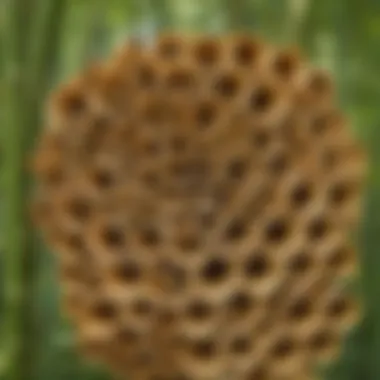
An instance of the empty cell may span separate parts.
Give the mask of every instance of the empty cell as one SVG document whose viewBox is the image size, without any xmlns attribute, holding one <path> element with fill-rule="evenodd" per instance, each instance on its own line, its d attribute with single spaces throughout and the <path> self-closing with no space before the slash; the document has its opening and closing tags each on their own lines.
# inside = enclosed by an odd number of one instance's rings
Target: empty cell
<svg viewBox="0 0 380 380">
<path fill-rule="evenodd" d="M 303 322 L 311 317 L 313 313 L 312 301 L 309 297 L 305 295 L 305 296 L 299 298 L 290 303 L 289 307 L 288 308 L 288 316 L 289 320 L 293 323 L 296 323 Z"/>
<path fill-rule="evenodd" d="M 266 150 L 269 146 L 272 139 L 272 136 L 270 132 L 267 128 L 258 127 L 254 126 L 252 129 L 251 137 L 251 141 L 253 146 L 257 151 L 261 152 Z"/>
<path fill-rule="evenodd" d="M 290 189 L 290 201 L 292 206 L 297 210 L 306 207 L 312 200 L 315 191 L 313 187 L 313 184 L 307 181 L 301 181 L 297 183 Z"/>
<path fill-rule="evenodd" d="M 217 342 L 210 338 L 205 338 L 200 340 L 193 343 L 191 348 L 192 350 L 193 357 L 199 360 L 208 360 L 215 359 L 218 353 Z"/>
<path fill-rule="evenodd" d="M 59 92 L 54 100 L 54 104 L 53 107 L 57 107 L 57 110 L 62 113 L 62 116 L 72 118 L 76 118 L 82 116 L 86 112 L 88 107 L 88 103 L 84 92 L 79 82 L 75 82 L 65 87 Z"/>
<path fill-rule="evenodd" d="M 218 284 L 225 281 L 229 277 L 230 271 L 230 265 L 228 261 L 224 258 L 220 257 L 214 257 L 205 262 L 201 270 L 201 276 L 204 282 L 211 285 L 214 284 Z"/>
<path fill-rule="evenodd" d="M 270 174 L 276 177 L 283 175 L 286 171 L 290 170 L 291 161 L 289 153 L 285 150 L 283 149 L 279 149 L 270 153 L 267 159 L 267 166 L 268 174 Z"/>
<path fill-rule="evenodd" d="M 251 353 L 252 349 L 252 338 L 247 336 L 237 336 L 232 339 L 229 346 L 229 351 L 233 354 L 238 356 L 243 355 L 245 355 Z"/>
<path fill-rule="evenodd" d="M 340 343 L 339 338 L 334 331 L 324 327 L 320 327 L 311 333 L 308 339 L 308 349 L 315 355 L 317 359 L 321 359 L 329 361 L 335 359 L 336 355 L 338 352 Z"/>
<path fill-rule="evenodd" d="M 264 227 L 264 233 L 266 241 L 271 244 L 279 244 L 284 242 L 289 237 L 291 230 L 291 222 L 285 216 L 281 217 L 273 218 L 266 223 Z"/>
<path fill-rule="evenodd" d="M 263 85 L 254 90 L 250 97 L 250 109 L 256 113 L 262 113 L 269 112 L 275 104 L 277 100 L 277 95 L 274 89 L 268 86 Z"/>
<path fill-rule="evenodd" d="M 140 228 L 139 233 L 141 243 L 146 247 L 155 247 L 159 245 L 160 245 L 162 238 L 159 229 L 153 226 L 144 226 L 146 227 Z"/>
<path fill-rule="evenodd" d="M 243 238 L 246 234 L 247 229 L 247 225 L 245 221 L 241 219 L 233 219 L 233 220 L 229 222 L 224 233 L 224 240 L 232 242 L 237 241 Z"/>
<path fill-rule="evenodd" d="M 236 39 L 233 44 L 233 52 L 232 50 L 234 60 L 236 64 L 242 67 L 247 67 L 252 68 L 253 65 L 257 63 L 259 57 L 262 50 L 262 46 L 256 39 L 247 37 L 248 38 L 241 37 Z"/>
<path fill-rule="evenodd" d="M 77 196 L 73 195 L 71 198 L 66 201 L 66 211 L 74 221 L 82 223 L 86 222 L 91 217 L 92 205 L 89 199 L 83 196 Z"/>
<path fill-rule="evenodd" d="M 244 267 L 244 272 L 248 279 L 261 279 L 267 276 L 271 273 L 272 269 L 270 260 L 268 256 L 267 256 L 265 252 L 259 252 L 253 252 L 245 261 L 243 265 Z"/>
<path fill-rule="evenodd" d="M 121 226 L 110 223 L 111 224 L 105 224 L 101 230 L 100 233 L 101 240 L 105 248 L 112 250 L 119 250 L 125 247 L 126 241 L 125 231 Z"/>
<path fill-rule="evenodd" d="M 155 306 L 152 300 L 151 299 L 143 298 L 138 298 L 131 304 L 132 311 L 137 317 L 144 318 L 148 318 L 152 316 L 155 311 Z"/>
<path fill-rule="evenodd" d="M 340 275 L 347 276 L 353 274 L 356 268 L 355 268 L 357 264 L 357 260 L 355 256 L 355 253 L 353 249 L 343 244 L 343 245 L 330 248 L 325 254 L 325 261 L 327 269 L 332 270 L 334 274 L 338 274 Z"/>
<path fill-rule="evenodd" d="M 168 89 L 172 91 L 184 91 L 189 90 L 193 88 L 195 84 L 195 80 L 194 73 L 189 68 L 181 67 L 175 67 L 167 74 L 166 79 L 166 84 Z"/>
<path fill-rule="evenodd" d="M 327 196 L 330 206 L 338 208 L 343 207 L 347 205 L 359 192 L 356 187 L 354 183 L 347 181 L 341 180 L 329 185 L 327 192 Z"/>
<path fill-rule="evenodd" d="M 241 85 L 240 78 L 236 75 L 232 73 L 225 73 L 223 74 L 219 74 L 214 81 L 214 88 L 215 92 L 220 98 L 228 100 L 233 98 L 238 95 Z"/>
<path fill-rule="evenodd" d="M 251 369 L 249 371 L 246 377 L 245 376 L 245 380 L 268 380 L 272 379 L 269 369 L 269 363 L 265 363 L 264 365 L 256 366 L 255 366 Z"/>
<path fill-rule="evenodd" d="M 297 350 L 297 345 L 293 338 L 290 336 L 283 336 L 285 337 L 280 337 L 275 340 L 272 345 L 271 352 L 271 356 L 276 360 L 287 360 L 295 355 Z"/>
<path fill-rule="evenodd" d="M 177 244 L 181 251 L 186 252 L 193 252 L 197 250 L 200 247 L 201 243 L 200 236 L 196 233 L 192 234 L 183 234 L 185 235 L 179 237 Z"/>
<path fill-rule="evenodd" d="M 166 60 L 170 60 L 179 58 L 183 51 L 186 46 L 186 42 L 184 41 L 182 37 L 174 35 L 164 35 L 166 36 L 161 36 L 157 42 L 157 52 L 159 56 Z"/>
<path fill-rule="evenodd" d="M 238 157 L 231 159 L 227 164 L 226 173 L 228 178 L 234 180 L 241 180 L 247 172 L 249 165 L 249 159 L 245 157 Z"/>
<path fill-rule="evenodd" d="M 117 262 L 116 262 L 112 271 L 113 278 L 118 282 L 122 284 L 128 285 L 137 283 L 142 279 L 143 269 L 142 264 L 132 260 L 128 259 L 123 259 Z"/>
<path fill-rule="evenodd" d="M 196 105 L 195 114 L 195 119 L 196 127 L 200 130 L 204 130 L 210 128 L 216 121 L 218 117 L 218 107 L 214 102 L 205 100 Z"/>
<path fill-rule="evenodd" d="M 195 299 L 188 303 L 187 307 L 186 308 L 186 315 L 189 320 L 199 323 L 204 321 L 208 321 L 213 316 L 214 312 L 213 307 L 210 302 L 205 299 Z"/>
<path fill-rule="evenodd" d="M 140 88 L 144 90 L 151 89 L 155 86 L 159 78 L 158 79 L 158 74 L 155 68 L 155 66 L 146 62 L 143 62 L 137 69 L 137 81 Z"/>
<path fill-rule="evenodd" d="M 91 178 L 93 183 L 98 190 L 103 191 L 107 190 L 111 188 L 115 185 L 116 179 L 115 173 L 112 168 L 100 167 L 92 169 Z"/>
<path fill-rule="evenodd" d="M 100 321 L 107 322 L 113 321 L 117 316 L 118 312 L 118 308 L 114 301 L 112 301 L 109 299 L 100 299 L 95 301 L 91 309 L 92 316 L 96 319 Z"/>
<path fill-rule="evenodd" d="M 276 76 L 281 79 L 287 81 L 291 80 L 295 76 L 300 65 L 299 58 L 295 52 L 289 50 L 287 51 L 282 51 L 277 53 L 273 58 L 272 64 L 273 70 Z"/>
<path fill-rule="evenodd" d="M 135 329 L 131 326 L 125 325 L 120 325 L 122 326 L 118 326 L 116 336 L 117 341 L 123 345 L 132 346 L 134 346 L 138 344 L 141 338 L 141 332 Z"/>
<path fill-rule="evenodd" d="M 289 271 L 292 275 L 300 276 L 300 275 L 304 276 L 308 274 L 312 270 L 314 266 L 314 262 L 313 258 L 308 251 L 300 251 L 293 254 L 288 258 L 287 263 L 287 267 Z"/>
<path fill-rule="evenodd" d="M 253 309 L 255 305 L 252 296 L 248 292 L 242 291 L 238 291 L 231 294 L 228 300 L 227 305 L 228 310 L 232 313 L 233 316 L 240 318 L 244 317 L 250 314 Z"/>
<path fill-rule="evenodd" d="M 217 39 L 209 39 L 203 38 L 196 42 L 195 46 L 193 48 L 194 56 L 197 63 L 200 67 L 209 67 L 215 65 L 220 59 L 222 55 L 222 51 L 223 49 L 220 43 Z"/>
<path fill-rule="evenodd" d="M 307 223 L 307 235 L 310 240 L 310 241 L 314 242 L 321 241 L 325 239 L 329 233 L 332 227 L 329 222 L 329 221 L 326 216 L 322 215 L 314 217 Z"/>
<path fill-rule="evenodd" d="M 353 295 L 351 296 L 343 292 L 336 294 L 334 294 L 328 298 L 325 304 L 325 314 L 328 318 L 329 322 L 334 323 L 341 331 L 345 331 L 349 330 L 357 323 L 360 316 L 360 307 L 357 301 Z"/>
</svg>

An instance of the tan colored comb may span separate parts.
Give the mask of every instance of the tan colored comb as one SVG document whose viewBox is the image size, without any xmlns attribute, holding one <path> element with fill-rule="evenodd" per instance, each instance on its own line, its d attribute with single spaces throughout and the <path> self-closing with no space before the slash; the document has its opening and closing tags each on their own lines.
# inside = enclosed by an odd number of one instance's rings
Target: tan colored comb
<svg viewBox="0 0 380 380">
<path fill-rule="evenodd" d="M 277 49 L 258 39 L 244 35 L 217 37 L 163 35 L 150 47 L 127 45 L 108 61 L 96 65 L 57 91 L 49 104 L 47 124 L 36 152 L 34 166 L 38 186 L 34 215 L 51 248 L 58 253 L 64 310 L 75 326 L 79 345 L 86 354 L 106 364 L 115 375 L 131 379 L 164 380 L 231 379 L 254 380 L 313 380 L 316 363 L 335 360 L 347 333 L 357 322 L 360 308 L 354 294 L 348 291 L 344 280 L 357 274 L 358 260 L 349 238 L 360 218 L 361 196 L 365 172 L 365 159 L 336 103 L 332 81 L 328 74 L 308 66 L 297 51 Z"/>
</svg>

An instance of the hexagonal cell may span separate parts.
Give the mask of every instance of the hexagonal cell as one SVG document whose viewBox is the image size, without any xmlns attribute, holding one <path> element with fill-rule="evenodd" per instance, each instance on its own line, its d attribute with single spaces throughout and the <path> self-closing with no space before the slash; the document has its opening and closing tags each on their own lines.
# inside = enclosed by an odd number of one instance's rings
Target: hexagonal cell
<svg viewBox="0 0 380 380">
<path fill-rule="evenodd" d="M 341 341 L 339 335 L 333 328 L 327 326 L 321 322 L 320 326 L 314 327 L 309 333 L 306 338 L 305 347 L 310 352 L 311 356 L 314 361 L 331 362 L 336 360 L 340 352 Z"/>
<path fill-rule="evenodd" d="M 216 38 L 202 38 L 195 42 L 193 48 L 193 52 L 195 61 L 200 67 L 205 68 L 214 67 L 214 65 L 218 63 L 221 57 L 222 57 L 223 47 L 219 40 Z"/>
<path fill-rule="evenodd" d="M 187 45 L 185 37 L 183 36 L 172 34 L 167 34 L 159 37 L 158 41 L 156 43 L 156 50 L 159 57 L 165 60 L 170 60 L 177 59 L 180 57 Z"/>
<path fill-rule="evenodd" d="M 235 64 L 240 68 L 246 68 L 251 69 L 257 64 L 261 54 L 263 47 L 262 43 L 255 39 L 251 37 L 245 36 L 237 36 L 232 39 L 231 48 L 232 58 Z"/>
<path fill-rule="evenodd" d="M 288 82 L 294 79 L 297 73 L 300 68 L 300 58 L 298 52 L 293 49 L 289 49 L 280 51 L 273 56 L 271 62 L 272 69 L 275 76 L 281 80 Z"/>
<path fill-rule="evenodd" d="M 324 315 L 328 318 L 328 322 L 331 323 L 331 326 L 335 326 L 340 331 L 344 333 L 351 330 L 358 322 L 360 318 L 361 314 L 360 307 L 358 301 L 355 296 L 347 294 L 347 292 L 341 291 L 337 291 L 335 292 L 330 292 L 326 298 L 323 303 L 324 311 Z"/>
</svg>

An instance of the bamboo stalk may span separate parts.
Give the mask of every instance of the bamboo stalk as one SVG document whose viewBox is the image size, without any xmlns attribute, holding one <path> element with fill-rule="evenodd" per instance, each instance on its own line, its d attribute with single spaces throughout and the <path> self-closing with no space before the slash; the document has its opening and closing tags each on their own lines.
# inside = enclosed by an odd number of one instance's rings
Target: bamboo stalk
<svg viewBox="0 0 380 380">
<path fill-rule="evenodd" d="M 13 18 L 8 30 L 13 42 L 8 47 L 8 99 L 7 132 L 4 138 L 5 144 L 6 168 L 5 195 L 7 204 L 6 219 L 8 229 L 6 238 L 4 274 L 5 282 L 5 307 L 6 313 L 4 325 L 4 353 L 6 360 L 3 370 L 8 379 L 25 380 L 32 377 L 37 341 L 35 337 L 35 318 L 34 301 L 37 270 L 38 254 L 32 227 L 29 220 L 28 209 L 28 199 L 31 183 L 27 171 L 27 155 L 37 132 L 41 100 L 46 91 L 50 77 L 47 73 L 47 65 L 51 64 L 56 53 L 55 49 L 64 1 L 46 1 L 34 4 L 27 0 L 15 0 L 11 5 Z M 36 33 L 35 37 L 39 40 L 34 49 L 28 42 L 33 26 L 41 26 L 41 34 Z M 35 19 L 29 19 L 41 14 L 40 25 L 34 25 Z"/>
</svg>

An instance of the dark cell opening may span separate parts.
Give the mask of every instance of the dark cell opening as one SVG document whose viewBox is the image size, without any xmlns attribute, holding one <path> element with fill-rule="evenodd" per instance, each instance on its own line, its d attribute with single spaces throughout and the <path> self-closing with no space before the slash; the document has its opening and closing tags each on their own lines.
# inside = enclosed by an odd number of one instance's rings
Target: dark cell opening
<svg viewBox="0 0 380 380">
<path fill-rule="evenodd" d="M 277 341 L 273 348 L 272 355 L 277 359 L 286 359 L 294 353 L 296 346 L 295 348 L 295 343 L 293 342 L 291 338 L 281 338 L 281 339 Z"/>
<path fill-rule="evenodd" d="M 306 252 L 301 252 L 296 255 L 290 259 L 289 264 L 289 269 L 291 273 L 297 275 L 304 274 L 308 272 L 312 265 L 312 262 L 310 257 L 308 256 Z"/>
<path fill-rule="evenodd" d="M 266 148 L 268 145 L 270 141 L 270 137 L 268 132 L 266 131 L 254 131 L 253 135 L 252 140 L 254 147 L 261 150 Z"/>
<path fill-rule="evenodd" d="M 229 270 L 229 266 L 227 262 L 221 258 L 214 258 L 207 262 L 204 266 L 202 270 L 202 276 L 205 281 L 209 283 L 218 283 L 222 281 L 227 277 Z"/>
<path fill-rule="evenodd" d="M 280 176 L 281 175 L 286 171 L 289 166 L 289 158 L 286 152 L 282 151 L 280 151 L 273 155 L 269 160 L 268 164 L 268 168 L 271 173 L 276 176 Z"/>
<path fill-rule="evenodd" d="M 159 44 L 159 52 L 163 58 L 171 59 L 175 58 L 179 56 L 181 52 L 181 43 L 175 39 L 166 39 L 168 40 L 161 41 Z"/>
<path fill-rule="evenodd" d="M 288 224 L 285 219 L 276 219 L 267 224 L 265 232 L 266 240 L 271 243 L 275 243 L 277 244 L 283 242 L 287 237 L 289 233 L 289 229 Z"/>
<path fill-rule="evenodd" d="M 209 127 L 215 120 L 216 116 L 216 110 L 214 106 L 210 103 L 204 103 L 199 106 L 197 111 L 196 118 L 198 126 L 202 129 L 205 128 Z"/>
<path fill-rule="evenodd" d="M 278 76 L 283 79 L 287 80 L 292 77 L 295 71 L 297 63 L 295 59 L 295 57 L 288 53 L 282 53 L 278 55 L 274 61 L 274 69 Z"/>
<path fill-rule="evenodd" d="M 346 265 L 350 258 L 350 250 L 345 247 L 339 247 L 330 252 L 327 259 L 327 264 L 330 268 L 334 270 L 338 270 Z"/>
<path fill-rule="evenodd" d="M 103 300 L 96 303 L 93 310 L 93 313 L 96 318 L 103 320 L 109 320 L 113 319 L 116 315 L 117 314 L 117 310 L 115 304 L 108 300 Z"/>
<path fill-rule="evenodd" d="M 230 349 L 232 353 L 239 355 L 245 354 L 249 352 L 251 348 L 251 342 L 249 338 L 247 337 L 236 337 L 231 343 Z"/>
<path fill-rule="evenodd" d="M 215 89 L 219 95 L 223 97 L 224 98 L 230 98 L 234 97 L 237 93 L 239 89 L 239 82 L 237 78 L 231 75 L 225 75 L 220 77 L 217 81 L 215 85 Z"/>
<path fill-rule="evenodd" d="M 84 221 L 88 220 L 91 214 L 91 208 L 89 202 L 85 199 L 80 198 L 76 198 L 71 200 L 69 204 L 69 212 L 72 216 L 75 219 L 79 221 Z"/>
<path fill-rule="evenodd" d="M 210 66 L 214 64 L 218 61 L 220 54 L 220 48 L 219 44 L 215 41 L 201 41 L 195 48 L 195 56 L 199 64 L 203 66 Z"/>
<path fill-rule="evenodd" d="M 179 246 L 181 250 L 186 251 L 184 252 L 192 251 L 196 250 L 199 246 L 200 244 L 199 237 L 195 235 L 187 235 L 189 236 L 185 236 L 181 237 L 178 243 Z"/>
<path fill-rule="evenodd" d="M 269 269 L 269 264 L 267 258 L 262 254 L 254 254 L 253 256 L 249 258 L 245 264 L 245 272 L 248 277 L 253 278 L 260 278 L 264 276 L 268 273 Z"/>
<path fill-rule="evenodd" d="M 266 87 L 261 87 L 253 93 L 250 100 L 250 103 L 252 110 L 263 113 L 264 112 L 268 111 L 273 105 L 275 100 L 275 97 L 273 91 Z"/>
<path fill-rule="evenodd" d="M 109 189 L 114 183 L 114 178 L 112 174 L 109 170 L 103 169 L 100 169 L 96 170 L 93 177 L 95 185 L 100 189 L 103 190 Z"/>
<path fill-rule="evenodd" d="M 169 74 L 168 78 L 167 79 L 167 84 L 170 89 L 177 90 L 185 90 L 190 88 L 194 82 L 194 78 L 191 72 L 189 72 L 185 70 L 176 70 Z"/>
<path fill-rule="evenodd" d="M 247 66 L 251 65 L 256 61 L 258 54 L 259 48 L 257 44 L 253 41 L 242 41 L 236 45 L 234 55 L 235 53 L 235 59 L 238 64 L 242 66 Z"/>
<path fill-rule="evenodd" d="M 323 330 L 319 331 L 318 331 L 313 334 L 310 340 L 310 348 L 315 351 L 323 351 L 329 348 L 334 342 L 334 338 L 332 334 L 328 331 Z"/>
<path fill-rule="evenodd" d="M 245 174 L 247 170 L 248 166 L 248 165 L 247 161 L 243 158 L 237 158 L 228 163 L 227 172 L 228 176 L 232 179 L 241 179 Z"/>
<path fill-rule="evenodd" d="M 146 88 L 150 88 L 154 86 L 156 81 L 156 74 L 153 67 L 148 66 L 144 65 L 139 68 L 138 73 L 138 82 L 141 87 L 145 89 Z"/>
<path fill-rule="evenodd" d="M 346 203 L 348 199 L 349 199 L 351 194 L 351 190 L 349 185 L 344 183 L 338 183 L 334 185 L 329 189 L 328 197 L 331 204 L 335 206 L 341 206 Z"/>
<path fill-rule="evenodd" d="M 311 222 L 308 227 L 308 235 L 310 239 L 314 241 L 323 239 L 326 235 L 328 232 L 329 227 L 327 222 L 324 218 L 320 217 L 312 221 Z"/>
<path fill-rule="evenodd" d="M 153 305 L 151 301 L 146 299 L 137 299 L 133 306 L 133 309 L 136 315 L 143 317 L 146 317 L 152 314 L 154 307 L 153 309 Z"/>
<path fill-rule="evenodd" d="M 267 370 L 264 369 L 264 367 L 256 367 L 258 368 L 254 368 L 249 374 L 247 378 L 247 380 L 269 380 Z"/>
<path fill-rule="evenodd" d="M 293 303 L 290 307 L 289 312 L 289 317 L 293 320 L 297 321 L 304 320 L 310 316 L 312 309 L 311 303 L 308 299 L 304 298 L 302 298 Z"/>
<path fill-rule="evenodd" d="M 187 314 L 192 320 L 199 321 L 203 321 L 209 319 L 212 314 L 212 309 L 210 305 L 205 301 L 201 300 L 196 300 L 189 304 L 187 310 Z"/>
<path fill-rule="evenodd" d="M 329 118 L 324 116 L 319 116 L 314 119 L 311 124 L 311 132 L 312 132 L 314 136 L 320 136 L 324 134 L 329 126 Z"/>
<path fill-rule="evenodd" d="M 157 246 L 160 242 L 161 240 L 159 232 L 155 228 L 151 227 L 147 227 L 141 230 L 141 240 L 144 245 L 152 247 L 153 246 Z"/>
<path fill-rule="evenodd" d="M 229 301 L 229 309 L 235 314 L 239 316 L 243 316 L 246 315 L 250 311 L 253 306 L 253 301 L 250 295 L 244 292 L 240 291 L 232 295 Z"/>
<path fill-rule="evenodd" d="M 122 326 L 119 330 L 117 334 L 117 337 L 120 342 L 127 344 L 132 344 L 130 345 L 136 344 L 140 337 L 138 332 L 130 328 L 131 327 Z"/>
<path fill-rule="evenodd" d="M 310 184 L 306 183 L 300 183 L 292 189 L 291 196 L 291 202 L 294 207 L 299 208 L 303 207 L 310 201 L 312 194 L 312 190 Z"/>
<path fill-rule="evenodd" d="M 56 166 L 49 169 L 44 175 L 43 181 L 47 181 L 46 182 L 48 186 L 56 187 L 62 184 L 62 183 L 64 179 L 64 173 L 62 169 L 62 168 Z"/>
<path fill-rule="evenodd" d="M 350 308 L 349 302 L 345 298 L 341 297 L 333 299 L 328 305 L 327 308 L 327 313 L 330 317 L 335 318 L 339 318 L 345 315 Z"/>
<path fill-rule="evenodd" d="M 230 222 L 225 232 L 225 239 L 231 241 L 237 240 L 243 238 L 246 232 L 246 226 L 244 222 L 241 220 L 237 219 Z"/>
<path fill-rule="evenodd" d="M 117 278 L 121 281 L 127 283 L 135 283 L 140 279 L 141 275 L 141 270 L 137 263 L 129 261 L 124 261 L 119 264 L 115 269 L 115 273 Z"/>
<path fill-rule="evenodd" d="M 216 354 L 217 350 L 215 342 L 214 342 L 210 340 L 202 340 L 200 341 L 195 343 L 193 349 L 193 351 L 194 355 L 200 359 L 207 360 L 213 358 Z"/>
<path fill-rule="evenodd" d="M 112 249 L 116 249 L 121 248 L 125 245 L 125 237 L 124 232 L 119 226 L 109 225 L 105 227 L 103 231 L 102 236 L 103 241 L 106 246 Z"/>
<path fill-rule="evenodd" d="M 63 107 L 64 111 L 68 113 L 70 115 L 68 116 L 76 117 L 85 112 L 87 107 L 87 103 L 84 94 L 78 93 L 70 93 L 64 100 Z"/>
</svg>

